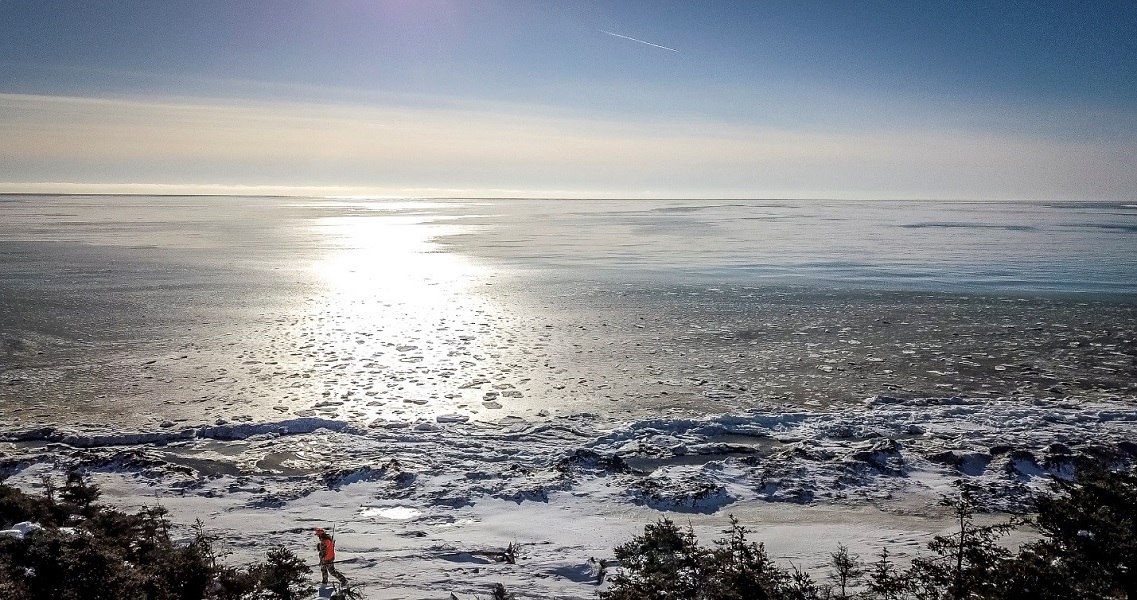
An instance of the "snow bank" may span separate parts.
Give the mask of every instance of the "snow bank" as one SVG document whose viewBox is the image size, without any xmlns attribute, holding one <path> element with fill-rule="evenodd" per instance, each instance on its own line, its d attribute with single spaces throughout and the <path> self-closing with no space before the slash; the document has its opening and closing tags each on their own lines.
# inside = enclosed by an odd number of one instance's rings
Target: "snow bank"
<svg viewBox="0 0 1137 600">
<path fill-rule="evenodd" d="M 192 426 L 176 431 L 118 432 L 101 429 L 0 429 L 3 472 L 33 488 L 40 473 L 79 468 L 95 474 L 120 503 L 152 504 L 156 496 L 183 522 L 202 516 L 210 526 L 236 530 L 233 552 L 251 560 L 271 542 L 284 541 L 306 549 L 310 528 L 338 522 L 345 572 L 406 591 L 402 598 L 437 597 L 440 589 L 483 594 L 497 580 L 545 597 L 584 598 L 594 595 L 597 560 L 663 513 L 706 525 L 713 538 L 725 523 L 726 514 L 825 514 L 824 519 L 845 519 L 864 511 L 897 506 L 902 513 L 935 514 L 937 501 L 960 480 L 973 484 L 990 510 L 1021 510 L 1052 476 L 1070 477 L 1081 453 L 1126 465 L 1137 459 L 1137 405 L 1129 401 L 1089 402 L 1000 399 L 874 397 L 851 409 L 826 413 L 758 407 L 744 413 L 701 417 L 671 416 L 615 424 L 588 413 L 529 421 L 513 417 L 497 423 L 431 418 L 418 421 L 357 423 L 310 418 L 274 422 Z M 920 546 L 908 533 L 889 532 L 896 513 L 870 524 L 851 523 L 847 538 L 831 537 L 871 553 L 887 542 L 907 540 L 900 553 Z M 832 549 L 793 546 L 820 532 L 802 533 L 816 523 L 800 522 L 779 533 L 794 560 L 815 556 L 819 566 Z M 518 565 L 454 561 L 453 557 L 499 551 L 512 540 L 534 545 Z M 759 527 L 756 539 L 771 541 L 771 529 Z M 428 563 L 433 574 L 415 575 Z M 380 591 L 368 597 L 395 597 Z"/>
<path fill-rule="evenodd" d="M 43 529 L 42 525 L 29 521 L 25 521 L 14 524 L 11 528 L 0 530 L 0 536 L 22 539 L 32 532 L 38 531 Z"/>
<path fill-rule="evenodd" d="M 120 431 L 96 428 L 87 429 L 56 427 L 45 427 L 26 430 L 0 431 L 0 441 L 19 442 L 48 441 L 61 443 L 80 448 L 153 444 L 164 444 L 177 441 L 200 439 L 230 440 L 243 440 L 258 436 L 280 436 L 310 433 L 323 429 L 331 431 L 343 431 L 352 427 L 348 422 L 321 418 L 307 417 L 264 423 L 230 424 L 185 428 L 178 431 L 161 430 L 152 432 Z"/>
<path fill-rule="evenodd" d="M 452 506 L 473 504 L 481 498 L 546 502 L 550 492 L 574 490 L 597 478 L 622 491 L 624 501 L 673 510 L 712 512 L 735 503 L 754 500 L 802 503 L 868 504 L 900 494 L 937 494 L 949 489 L 951 482 L 963 478 L 989 491 L 993 509 L 1022 507 L 1049 476 L 1069 476 L 1074 454 L 1085 453 L 1121 462 L 1134 459 L 1137 407 L 1125 402 L 1102 403 L 1021 399 L 917 398 L 872 397 L 857 408 L 835 412 L 778 411 L 757 407 L 745 414 L 657 418 L 622 424 L 609 424 L 588 413 L 532 422 L 510 419 L 497 424 L 438 418 L 418 422 L 358 424 L 319 418 L 303 418 L 272 422 L 188 427 L 179 431 L 123 432 L 53 428 L 0 433 L 0 439 L 16 442 L 51 441 L 82 450 L 70 458 L 84 466 L 151 469 L 169 464 L 171 474 L 190 486 L 218 473 L 281 478 L 264 489 L 273 498 L 295 498 L 319 489 L 337 489 L 362 481 L 385 481 L 393 497 L 415 497 Z M 56 451 L 34 446 L 22 454 L 24 461 Z"/>
</svg>

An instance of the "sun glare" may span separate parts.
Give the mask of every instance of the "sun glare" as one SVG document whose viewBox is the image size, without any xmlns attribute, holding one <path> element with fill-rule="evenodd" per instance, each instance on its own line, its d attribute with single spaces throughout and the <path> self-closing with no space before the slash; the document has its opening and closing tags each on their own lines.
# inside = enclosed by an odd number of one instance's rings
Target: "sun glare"
<svg viewBox="0 0 1137 600">
<path fill-rule="evenodd" d="M 462 232 L 464 228 L 441 217 L 417 214 L 399 214 L 412 205 L 405 203 L 383 206 L 390 214 L 372 214 L 325 218 L 317 227 L 332 249 L 329 256 L 315 266 L 331 295 L 354 301 L 375 300 L 411 302 L 420 306 L 433 306 L 446 301 L 447 297 L 469 285 L 476 275 L 476 269 L 459 256 L 441 251 L 437 238 Z"/>
<path fill-rule="evenodd" d="M 305 335 L 337 376 L 327 379 L 323 404 L 337 410 L 339 416 L 356 421 L 384 419 L 405 421 L 447 413 L 462 413 L 463 403 L 450 378 L 476 364 L 478 334 L 493 311 L 482 298 L 470 290 L 486 272 L 456 253 L 446 252 L 437 240 L 467 230 L 456 218 L 438 214 L 441 204 L 401 201 L 335 202 L 337 211 L 347 216 L 328 216 L 314 225 L 326 247 L 327 256 L 313 265 L 323 290 L 310 302 Z"/>
</svg>

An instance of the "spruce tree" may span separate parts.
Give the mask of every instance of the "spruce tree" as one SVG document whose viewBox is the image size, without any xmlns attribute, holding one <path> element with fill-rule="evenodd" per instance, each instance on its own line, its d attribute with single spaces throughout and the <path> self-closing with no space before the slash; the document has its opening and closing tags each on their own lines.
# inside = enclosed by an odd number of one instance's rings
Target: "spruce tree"
<svg viewBox="0 0 1137 600">
<path fill-rule="evenodd" d="M 710 563 L 707 573 L 709 577 L 704 588 L 704 598 L 718 600 L 762 600 L 775 598 L 778 588 L 784 584 L 786 576 L 767 555 L 763 544 L 746 541 L 747 529 L 741 525 L 735 516 L 731 515 L 728 537 L 715 541 L 715 546 L 710 553 Z"/>
<path fill-rule="evenodd" d="M 1014 527 L 1012 523 L 983 526 L 975 526 L 974 519 L 978 506 L 974 491 L 970 486 L 962 485 L 957 499 L 944 498 L 940 503 L 951 508 L 957 524 L 957 533 L 949 536 L 936 536 L 927 545 L 934 555 L 915 558 L 907 575 L 913 595 L 919 600 L 935 600 L 941 598 L 961 599 L 976 596 L 981 598 L 992 596 L 1001 586 L 996 577 L 1003 572 L 1003 564 L 1011 555 L 1010 551 L 997 544 L 997 540 Z"/>
<path fill-rule="evenodd" d="M 848 600 L 849 596 L 848 589 L 857 583 L 864 572 L 862 563 L 859 556 L 850 553 L 845 545 L 838 543 L 837 551 L 830 554 L 830 563 L 831 569 L 829 576 L 838 590 L 834 598 L 841 600 Z"/>
<path fill-rule="evenodd" d="M 623 567 L 620 573 L 612 578 L 612 588 L 600 593 L 601 598 L 609 600 L 638 600 L 655 599 L 698 600 L 700 587 L 708 581 L 704 571 L 707 554 L 699 545 L 691 527 L 681 531 L 670 519 L 662 518 L 658 522 L 645 526 L 643 534 L 615 548 L 614 552 Z"/>
<path fill-rule="evenodd" d="M 1036 503 L 1037 513 L 1034 522 L 1043 536 L 1041 540 L 1024 548 L 1020 556 L 1016 576 L 1024 580 L 1021 585 L 1036 597 L 1045 597 L 1047 587 L 1056 587 L 1081 598 L 1109 598 L 1118 597 L 1137 598 L 1137 477 L 1133 473 L 1113 472 L 1099 468 L 1082 468 L 1074 481 L 1054 480 L 1054 493 L 1040 497 Z M 1026 586 L 1030 582 L 1037 582 L 1037 586 Z"/>
<path fill-rule="evenodd" d="M 882 548 L 880 555 L 880 559 L 872 565 L 867 574 L 866 589 L 862 596 L 867 599 L 876 600 L 904 600 L 909 598 L 908 592 L 909 584 L 903 573 L 897 569 L 895 563 L 888 560 L 889 555 L 888 548 Z"/>
</svg>

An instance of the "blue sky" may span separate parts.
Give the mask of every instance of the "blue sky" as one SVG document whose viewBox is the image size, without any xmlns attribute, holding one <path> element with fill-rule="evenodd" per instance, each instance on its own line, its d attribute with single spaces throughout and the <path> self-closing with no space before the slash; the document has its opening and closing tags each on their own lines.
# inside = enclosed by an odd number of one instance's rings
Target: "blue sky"
<svg viewBox="0 0 1137 600">
<path fill-rule="evenodd" d="M 232 190 L 250 188 L 422 195 L 857 197 L 1133 199 L 1137 174 L 1137 5 L 1131 1 L 1063 2 L 652 2 L 360 0 L 169 2 L 0 0 L 0 136 L 0 190 Z M 676 52 L 610 35 L 605 31 L 673 48 Z"/>
</svg>

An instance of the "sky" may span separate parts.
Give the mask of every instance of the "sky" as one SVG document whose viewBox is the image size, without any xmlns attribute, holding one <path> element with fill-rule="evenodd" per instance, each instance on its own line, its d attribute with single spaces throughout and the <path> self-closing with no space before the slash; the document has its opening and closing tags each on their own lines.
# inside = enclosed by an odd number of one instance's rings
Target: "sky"
<svg viewBox="0 0 1137 600">
<path fill-rule="evenodd" d="M 480 197 L 884 198 L 1134 200 L 1137 189 L 1137 5 L 1131 0 L 995 2 L 963 0 L 889 1 L 271 0 L 102 0 L 0 0 L 0 192 L 307 193 Z"/>
</svg>

